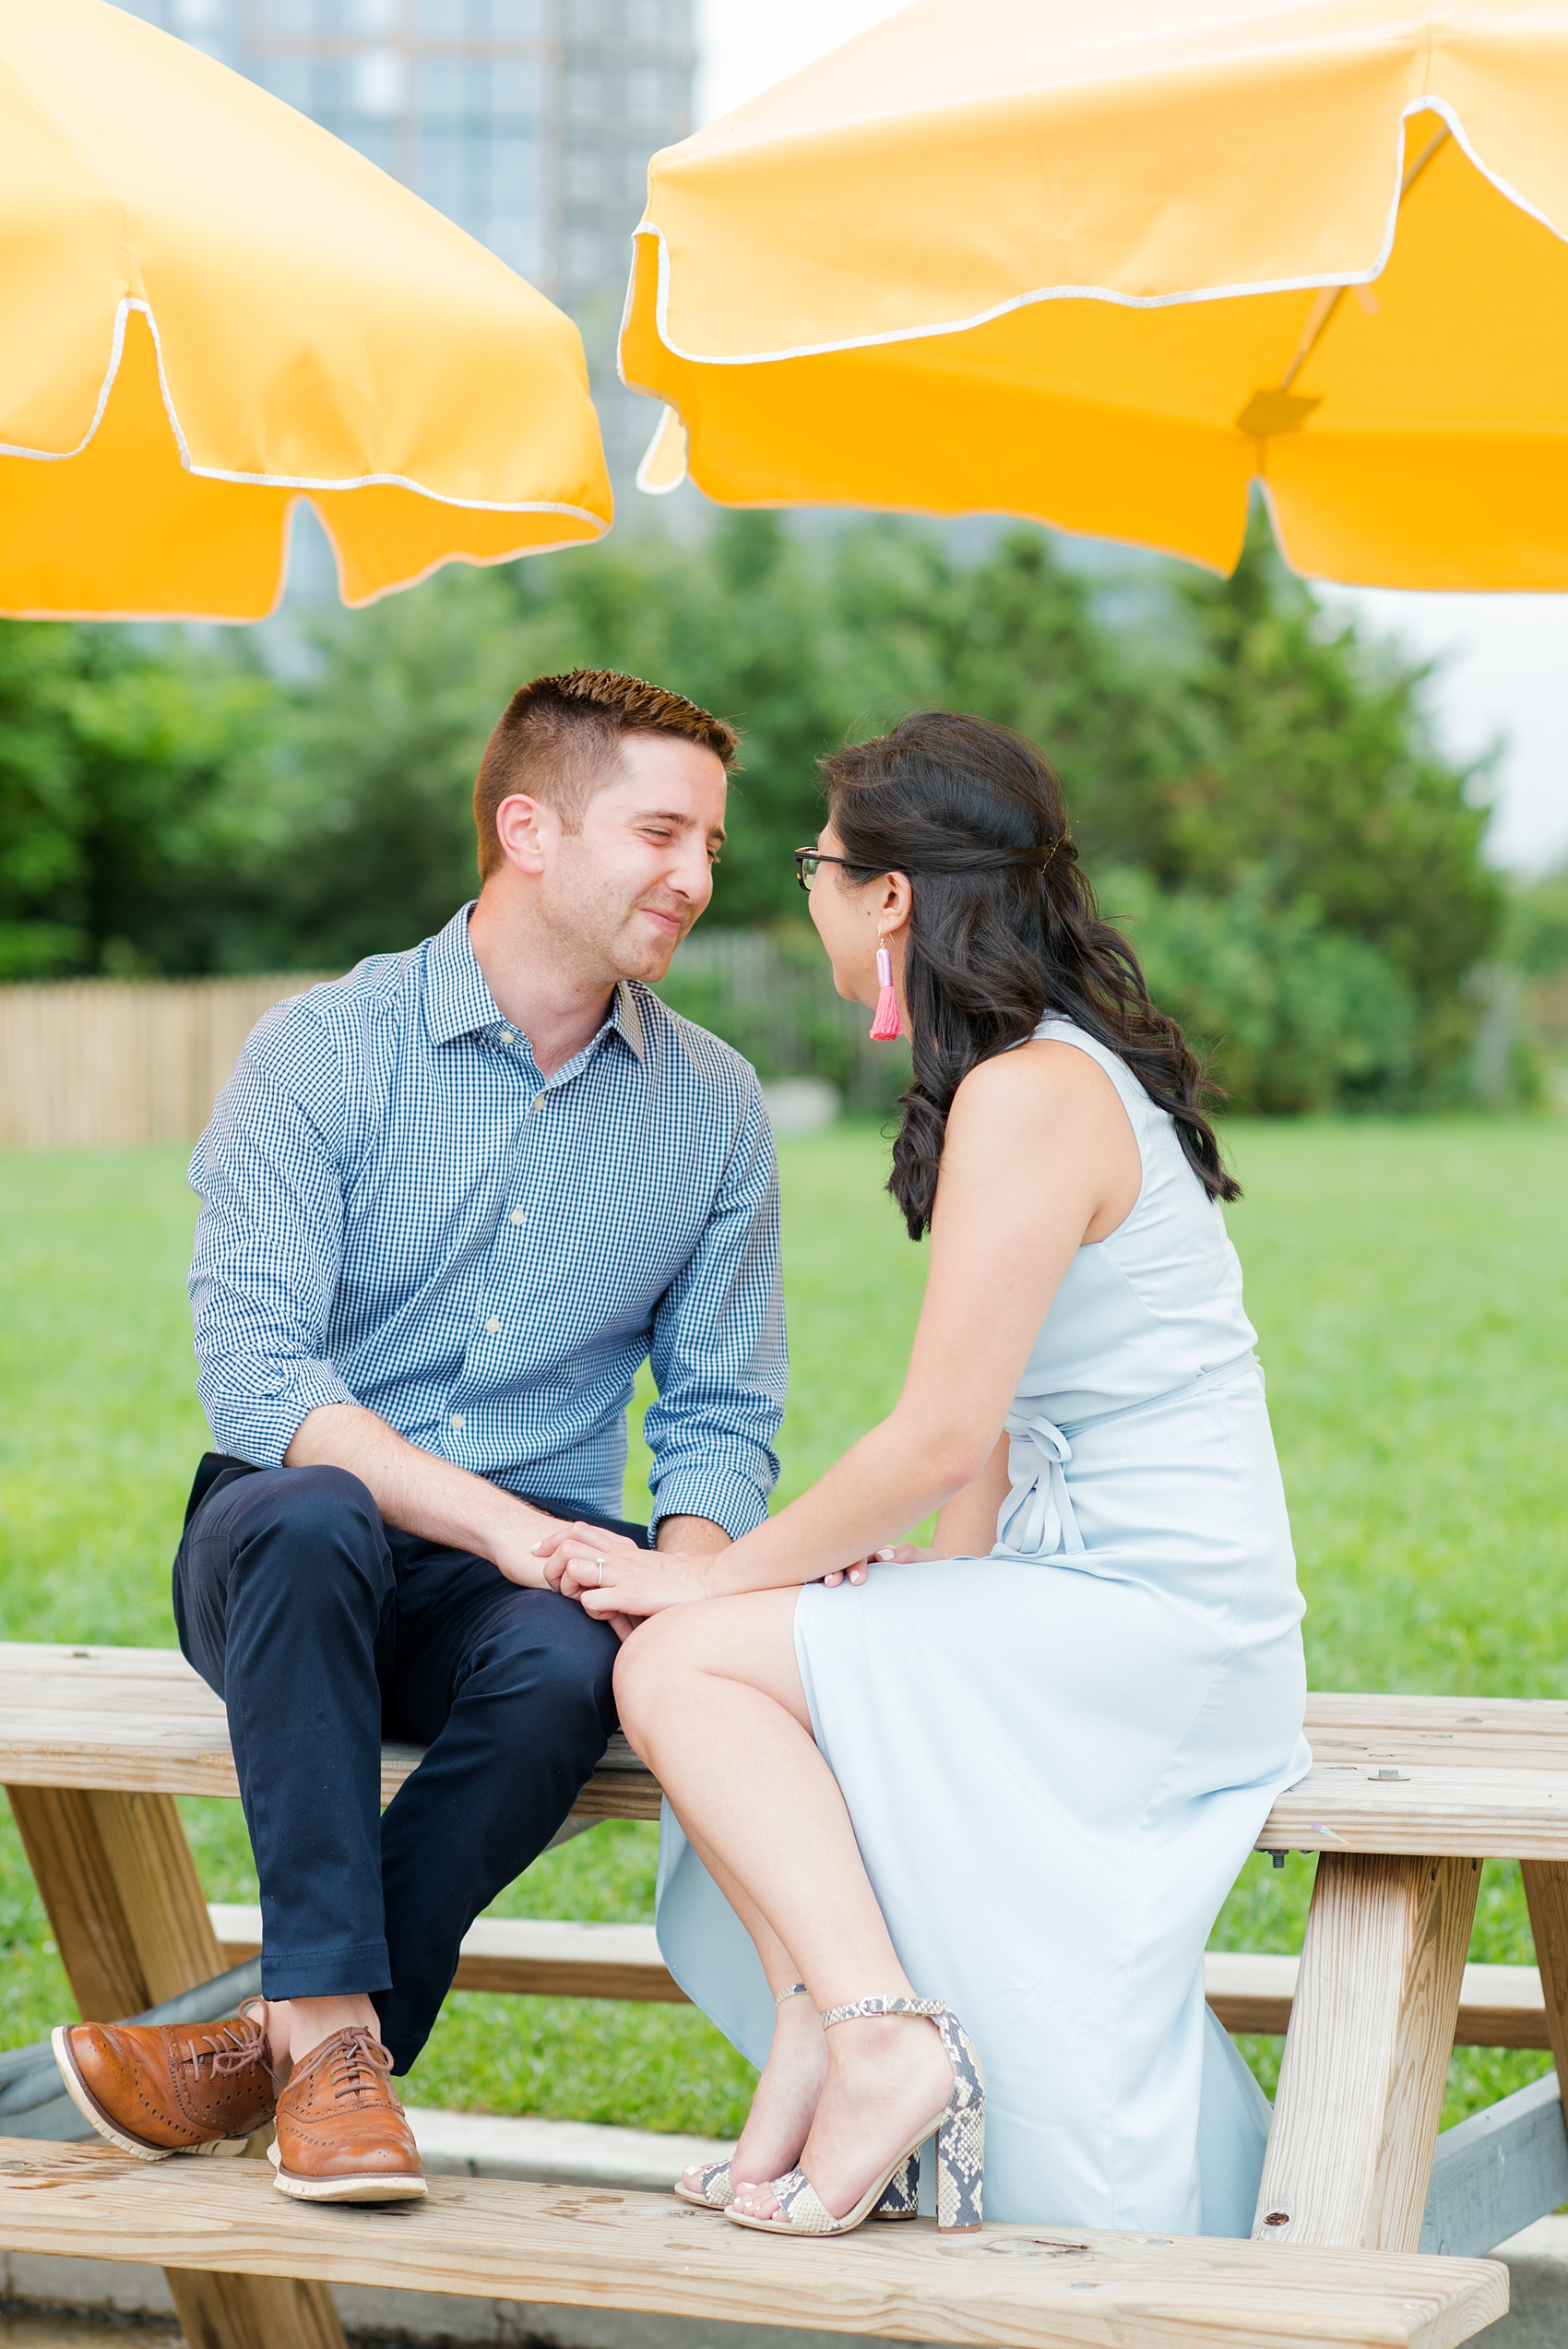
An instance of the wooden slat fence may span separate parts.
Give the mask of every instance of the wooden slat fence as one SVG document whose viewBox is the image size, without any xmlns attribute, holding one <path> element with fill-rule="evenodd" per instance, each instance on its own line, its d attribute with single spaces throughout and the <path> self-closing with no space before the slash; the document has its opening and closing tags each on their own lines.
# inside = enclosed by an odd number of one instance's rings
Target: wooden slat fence
<svg viewBox="0 0 1568 2349">
<path fill-rule="evenodd" d="M 188 981 L 70 981 L 0 987 L 0 1149 L 123 1146 L 192 1139 L 199 1133 L 250 1030 L 270 1004 L 312 986 L 322 974 L 283 973 Z M 688 941 L 659 991 L 674 1008 L 723 1036 L 752 1060 L 766 1081 L 806 1075 L 825 1079 L 857 1112 L 884 1115 L 909 1079 L 907 1048 L 869 1043 L 863 1007 L 839 1001 L 814 936 L 719 929 Z"/>
<path fill-rule="evenodd" d="M 77 981 L 0 988 L 0 1148 L 64 1148 L 193 1140 L 198 1135 L 251 1028 L 270 1005 L 315 983 L 312 975 L 275 974 L 183 982 Z"/>
</svg>

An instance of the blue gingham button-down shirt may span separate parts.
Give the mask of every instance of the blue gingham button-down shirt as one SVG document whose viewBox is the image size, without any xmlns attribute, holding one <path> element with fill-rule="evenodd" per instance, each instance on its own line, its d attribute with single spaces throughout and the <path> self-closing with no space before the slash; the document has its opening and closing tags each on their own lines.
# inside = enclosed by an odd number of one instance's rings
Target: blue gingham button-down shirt
<svg viewBox="0 0 1568 2349">
<path fill-rule="evenodd" d="M 190 1282 L 202 1398 L 218 1449 L 263 1466 L 279 1464 L 300 1422 L 316 1406 L 354 1401 L 374 1410 L 412 1442 L 519 1493 L 621 1515 L 627 1404 L 639 1365 L 649 1359 L 659 1394 L 647 1417 L 657 1517 L 696 1513 L 740 1535 L 766 1517 L 787 1374 L 779 1270 L 778 1190 L 772 1139 L 754 1072 L 735 1052 L 635 984 L 617 988 L 607 1020 L 580 1053 L 544 1082 L 525 1036 L 502 1019 L 471 951 L 466 906 L 437 936 L 275 1007 L 254 1030 L 191 1161 L 190 1182 L 201 1199 Z"/>
</svg>

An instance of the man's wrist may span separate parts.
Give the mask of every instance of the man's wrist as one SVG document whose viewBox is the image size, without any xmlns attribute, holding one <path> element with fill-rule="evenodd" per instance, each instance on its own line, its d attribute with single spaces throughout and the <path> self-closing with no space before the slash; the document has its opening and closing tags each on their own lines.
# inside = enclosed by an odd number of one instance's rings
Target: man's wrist
<svg viewBox="0 0 1568 2349">
<path fill-rule="evenodd" d="M 661 1553 L 695 1559 L 716 1556 L 731 1545 L 732 1538 L 726 1529 L 710 1519 L 695 1515 L 676 1514 L 662 1519 L 658 1529 L 655 1545 Z"/>
</svg>

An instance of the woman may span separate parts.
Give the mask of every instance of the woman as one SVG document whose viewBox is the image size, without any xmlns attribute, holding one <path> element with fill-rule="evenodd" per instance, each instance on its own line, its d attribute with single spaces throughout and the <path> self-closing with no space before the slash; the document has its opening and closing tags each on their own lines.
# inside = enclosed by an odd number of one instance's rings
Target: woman
<svg viewBox="0 0 1568 2349">
<path fill-rule="evenodd" d="M 1201 1105 L 1201 1072 L 1173 1022 L 1151 1005 L 1131 948 L 1100 920 L 1067 836 L 1059 784 L 1033 746 L 981 721 L 928 713 L 825 760 L 829 822 L 799 864 L 837 989 L 908 1027 L 915 1064 L 889 1185 L 915 1237 L 931 1233 L 929 1281 L 905 1387 L 894 1410 L 802 1496 L 716 1558 L 659 1559 L 580 1527 L 552 1539 L 559 1587 L 628 1628 L 616 1683 L 626 1734 L 660 1778 L 676 1818 L 660 1861 L 659 1938 L 677 1978 L 743 2048 L 761 2056 L 767 1991 L 779 2000 L 753 2111 L 730 2170 L 687 2176 L 684 2191 L 780 2229 L 858 2220 L 891 2176 L 893 2212 L 903 2206 L 899 2153 L 964 2087 L 958 2041 L 860 2001 L 939 1999 L 965 2019 L 989 2079 L 986 2210 L 991 2217 L 1186 2232 L 1248 2233 L 1266 2109 L 1202 1999 L 1202 1953 L 1215 1915 L 1277 1793 L 1307 1769 L 1300 1595 L 1260 1371 L 1219 1202 L 1237 1196 Z M 936 1508 L 933 1550 L 887 1545 Z M 816 2018 L 849 2006 L 857 2027 L 823 2031 Z"/>
</svg>

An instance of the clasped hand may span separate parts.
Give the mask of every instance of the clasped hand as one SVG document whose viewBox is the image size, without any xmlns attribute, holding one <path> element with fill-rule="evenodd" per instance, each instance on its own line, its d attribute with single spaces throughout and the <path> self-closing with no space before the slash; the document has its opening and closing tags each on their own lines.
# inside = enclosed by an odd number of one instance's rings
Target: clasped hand
<svg viewBox="0 0 1568 2349">
<path fill-rule="evenodd" d="M 714 1595 L 701 1574 L 707 1559 L 649 1549 L 624 1536 L 585 1523 L 564 1521 L 547 1531 L 533 1546 L 547 1585 L 565 1597 L 576 1599 L 595 1619 L 609 1621 L 623 1640 L 639 1619 L 669 1607 Z"/>
<path fill-rule="evenodd" d="M 592 1617 L 609 1622 L 623 1640 L 639 1620 L 670 1607 L 718 1595 L 707 1574 L 716 1559 L 648 1549 L 625 1537 L 586 1523 L 563 1521 L 548 1530 L 532 1546 L 548 1586 L 564 1597 L 576 1599 Z M 911 1563 L 934 1554 L 902 1542 L 820 1578 L 827 1587 L 863 1582 L 873 1563 Z"/>
</svg>

